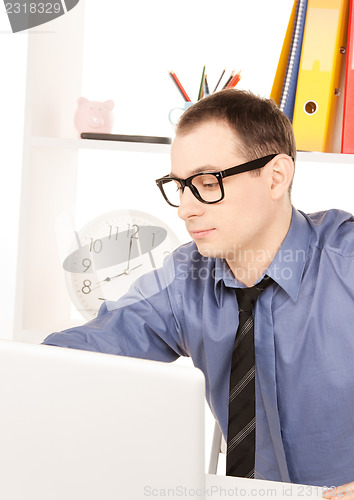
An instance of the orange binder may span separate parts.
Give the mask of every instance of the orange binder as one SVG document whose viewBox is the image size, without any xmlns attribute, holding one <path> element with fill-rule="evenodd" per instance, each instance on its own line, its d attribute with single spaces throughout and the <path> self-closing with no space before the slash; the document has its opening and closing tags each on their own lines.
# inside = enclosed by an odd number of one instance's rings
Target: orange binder
<svg viewBox="0 0 354 500">
<path fill-rule="evenodd" d="M 349 16 L 347 51 L 345 86 L 343 114 L 342 144 L 341 151 L 343 153 L 354 153 L 354 0 L 351 0 Z"/>
<path fill-rule="evenodd" d="M 342 50 L 346 46 L 349 0 L 309 0 L 307 10 L 295 103 L 293 123 L 298 150 L 330 152 L 334 152 L 334 124 L 336 114 L 339 110 L 340 80 L 341 70 L 346 61 Z"/>
<path fill-rule="evenodd" d="M 270 96 L 279 106 L 282 90 L 283 84 L 286 72 L 289 50 L 290 50 L 292 35 L 296 12 L 296 8 L 297 0 L 294 0 L 293 6 L 287 28 L 280 56 Z"/>
</svg>

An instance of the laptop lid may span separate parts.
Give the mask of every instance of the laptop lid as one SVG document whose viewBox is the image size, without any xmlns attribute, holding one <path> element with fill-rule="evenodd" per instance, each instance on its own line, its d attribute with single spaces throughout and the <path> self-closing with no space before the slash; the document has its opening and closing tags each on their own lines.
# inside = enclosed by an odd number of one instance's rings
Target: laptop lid
<svg viewBox="0 0 354 500">
<path fill-rule="evenodd" d="M 83 500 L 142 499 L 147 497 L 176 496 L 204 498 L 204 379 L 202 373 L 194 368 L 138 359 L 39 345 L 0 341 L 0 498 L 8 500 Z"/>
</svg>

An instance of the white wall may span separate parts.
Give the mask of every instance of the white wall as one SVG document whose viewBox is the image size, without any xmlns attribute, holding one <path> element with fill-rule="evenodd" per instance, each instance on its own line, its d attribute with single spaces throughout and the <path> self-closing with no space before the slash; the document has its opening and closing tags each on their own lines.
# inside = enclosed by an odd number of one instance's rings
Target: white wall
<svg viewBox="0 0 354 500">
<path fill-rule="evenodd" d="M 100 10 L 96 8 L 95 2 L 88 1 L 86 5 L 86 27 L 83 90 L 84 95 L 92 99 L 96 97 L 102 99 L 112 98 L 116 103 L 116 117 L 115 130 L 119 133 L 148 133 L 152 135 L 167 135 L 172 131 L 167 117 L 170 108 L 184 103 L 168 74 L 168 70 L 174 70 L 184 86 L 192 101 L 196 101 L 203 67 L 205 63 L 210 88 L 213 89 L 224 67 L 229 75 L 232 69 L 241 70 L 243 74 L 239 87 L 251 89 L 257 93 L 269 96 L 292 5 L 294 0 L 156 0 L 128 2 L 113 2 L 109 0 L 100 0 Z M 106 30 L 97 32 L 97 26 L 104 26 Z"/>
<path fill-rule="evenodd" d="M 1 174 L 0 185 L 0 204 L 1 230 L 2 234 L 0 246 L 0 258 L 2 273 L 0 296 L 1 305 L 0 310 L 0 338 L 11 338 L 13 322 L 16 271 L 18 223 L 20 198 L 20 184 L 22 161 L 22 151 L 26 65 L 27 39 L 27 34 L 20 33 L 15 35 L 11 31 L 7 16 L 3 11 L 4 6 L 0 13 L 0 49 L 1 67 L 0 90 L 0 170 Z"/>
</svg>

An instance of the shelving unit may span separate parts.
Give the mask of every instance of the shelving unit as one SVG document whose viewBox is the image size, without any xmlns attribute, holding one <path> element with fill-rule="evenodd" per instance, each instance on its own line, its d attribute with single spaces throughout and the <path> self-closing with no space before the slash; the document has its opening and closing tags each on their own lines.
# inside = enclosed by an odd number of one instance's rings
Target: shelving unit
<svg viewBox="0 0 354 500">
<path fill-rule="evenodd" d="M 81 1 L 69 14 L 62 16 L 51 22 L 51 30 L 29 33 L 28 40 L 26 101 L 24 133 L 20 219 L 14 330 L 14 339 L 35 342 L 41 341 L 50 324 L 60 327 L 64 326 L 69 313 L 69 306 L 57 265 L 56 240 L 54 222 L 59 213 L 75 203 L 75 196 L 78 152 L 77 148 L 63 148 L 60 140 L 68 136 L 76 137 L 72 116 L 72 111 L 75 107 L 81 88 L 84 18 L 84 1 Z M 46 139 L 50 143 L 50 147 L 45 146 Z"/>
<path fill-rule="evenodd" d="M 328 163 L 332 164 L 335 163 L 346 164 L 350 164 L 354 165 L 354 156 L 350 154 L 330 153 L 314 152 L 310 152 L 298 151 L 297 156 L 297 162 L 301 163 L 304 162 L 311 162 L 315 163 L 319 165 L 324 163 Z"/>
<path fill-rule="evenodd" d="M 73 115 L 78 97 L 81 93 L 81 84 L 83 48 L 84 15 L 85 1 L 81 0 L 69 15 L 62 16 L 51 23 L 51 31 L 44 33 L 34 33 L 29 36 L 24 144 L 17 283 L 14 339 L 22 341 L 39 342 L 50 332 L 63 329 L 72 325 L 70 317 L 71 303 L 58 257 L 55 224 L 57 217 L 70 206 L 75 206 L 79 150 L 114 151 L 121 153 L 165 154 L 167 163 L 170 145 L 105 141 L 83 140 L 78 138 L 73 123 Z M 320 175 L 320 165 L 339 164 L 346 168 L 354 165 L 354 157 L 349 155 L 298 152 L 297 169 L 301 171 L 301 165 L 311 163 Z"/>
<path fill-rule="evenodd" d="M 129 152 L 140 153 L 150 153 L 169 154 L 170 149 L 170 145 L 166 144 L 136 142 L 114 141 L 109 141 L 74 138 L 37 137 L 32 138 L 32 146 L 40 148 L 65 149 L 71 149 L 75 150 L 86 149 Z"/>
<path fill-rule="evenodd" d="M 86 141 L 68 138 L 35 138 L 31 144 L 30 166 L 27 189 L 24 185 L 23 190 L 20 227 L 26 229 L 20 232 L 20 242 L 18 272 L 16 310 L 16 328 L 13 339 L 37 343 L 41 342 L 50 332 L 64 329 L 74 324 L 71 318 L 71 310 L 72 306 L 59 256 L 55 222 L 60 214 L 75 204 L 77 177 L 77 162 L 79 149 L 84 149 L 104 151 L 113 151 L 133 154 L 140 153 L 169 155 L 170 146 L 166 145 L 126 143 L 102 143 L 102 141 Z"/>
<path fill-rule="evenodd" d="M 124 153 L 169 154 L 169 145 L 95 141 L 79 139 L 73 121 L 73 117 L 81 91 L 84 29 L 84 17 L 85 1 L 81 0 L 77 6 L 67 15 L 62 16 L 51 22 L 50 31 L 34 32 L 28 36 L 27 74 L 21 202 L 14 330 L 13 336 L 15 340 L 40 343 L 47 334 L 72 326 L 71 302 L 68 293 L 58 251 L 55 222 L 61 214 L 76 204 L 79 151 L 83 149 L 120 152 Z"/>
<path fill-rule="evenodd" d="M 33 137 L 32 142 L 32 147 L 49 148 L 71 149 L 75 150 L 86 149 L 134 152 L 169 154 L 170 150 L 170 145 L 145 143 L 138 143 L 119 141 L 85 140 L 77 138 Z M 301 162 L 328 163 L 334 163 L 353 164 L 353 155 L 349 154 L 332 153 L 312 152 L 298 151 L 297 156 L 297 161 Z"/>
</svg>

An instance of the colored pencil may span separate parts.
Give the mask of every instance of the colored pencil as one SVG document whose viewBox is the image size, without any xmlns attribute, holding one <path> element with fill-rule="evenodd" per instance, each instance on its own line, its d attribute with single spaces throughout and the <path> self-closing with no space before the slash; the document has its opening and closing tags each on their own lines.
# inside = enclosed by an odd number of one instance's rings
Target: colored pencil
<svg viewBox="0 0 354 500">
<path fill-rule="evenodd" d="M 241 71 L 239 71 L 231 80 L 227 85 L 226 88 L 234 88 L 240 80 L 241 78 Z"/>
<path fill-rule="evenodd" d="M 230 76 L 222 88 L 222 89 L 226 89 L 228 85 L 231 81 L 235 74 L 235 73 L 236 72 L 232 71 Z"/>
<path fill-rule="evenodd" d="M 204 85 L 205 89 L 205 96 L 211 95 L 210 94 L 209 87 L 207 79 L 207 75 L 205 75 Z"/>
<path fill-rule="evenodd" d="M 205 64 L 203 67 L 201 80 L 200 85 L 198 96 L 198 99 L 196 100 L 200 100 L 203 96 L 204 94 L 204 90 L 205 72 Z"/>
<path fill-rule="evenodd" d="M 190 102 L 191 102 L 191 100 L 180 82 L 176 75 L 173 71 L 169 71 L 169 74 L 178 89 L 185 100 L 185 101 Z"/>
<path fill-rule="evenodd" d="M 226 69 L 224 68 L 218 81 L 214 89 L 213 93 L 215 93 L 225 73 Z"/>
</svg>

